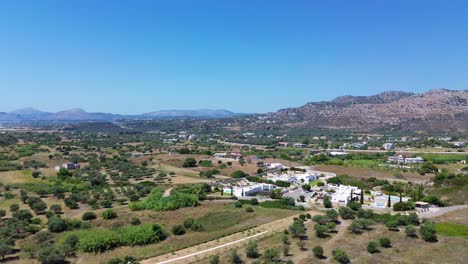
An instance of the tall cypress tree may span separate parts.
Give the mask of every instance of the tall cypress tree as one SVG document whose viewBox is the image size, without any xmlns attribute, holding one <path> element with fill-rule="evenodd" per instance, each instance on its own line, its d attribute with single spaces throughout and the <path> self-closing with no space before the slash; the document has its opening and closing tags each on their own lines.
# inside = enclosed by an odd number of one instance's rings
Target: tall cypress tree
<svg viewBox="0 0 468 264">
<path fill-rule="evenodd" d="M 388 200 L 387 207 L 390 208 L 391 206 L 391 197 L 390 192 L 388 196 Z"/>
</svg>

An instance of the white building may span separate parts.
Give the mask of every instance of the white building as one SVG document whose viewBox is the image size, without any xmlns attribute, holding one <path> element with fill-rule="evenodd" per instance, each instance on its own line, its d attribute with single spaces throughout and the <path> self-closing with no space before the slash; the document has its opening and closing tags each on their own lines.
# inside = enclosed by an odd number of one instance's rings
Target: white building
<svg viewBox="0 0 468 264">
<path fill-rule="evenodd" d="M 421 157 L 418 157 L 414 158 L 407 158 L 405 159 L 405 163 L 415 164 L 418 163 L 423 163 L 424 161 L 425 160 Z"/>
<path fill-rule="evenodd" d="M 351 196 L 353 196 L 353 200 L 359 199 L 362 190 L 357 187 L 353 186 L 352 186 L 341 185 L 334 188 L 335 192 L 336 193 L 333 193 L 331 197 L 331 201 L 335 203 L 347 203 L 351 200 Z"/>
<path fill-rule="evenodd" d="M 381 146 L 386 150 L 391 150 L 395 149 L 395 145 L 392 143 L 386 143 Z"/>
<path fill-rule="evenodd" d="M 283 169 L 287 168 L 287 167 L 280 163 L 267 163 L 266 166 L 267 168 L 280 170 Z"/>
<path fill-rule="evenodd" d="M 307 172 L 298 174 L 293 172 L 290 172 L 286 174 L 268 173 L 267 175 L 267 179 L 272 181 L 274 182 L 279 181 L 283 181 L 288 182 L 292 184 L 295 183 L 300 185 L 304 184 L 308 184 L 313 181 L 317 180 L 319 178 L 319 174 Z"/>
<path fill-rule="evenodd" d="M 232 187 L 233 195 L 237 197 L 250 196 L 254 196 L 263 192 L 269 192 L 277 188 L 279 188 L 278 187 L 272 184 L 258 183 L 246 186 L 238 186 Z M 230 193 L 231 191 L 231 187 L 225 187 L 223 190 L 224 193 Z"/>
</svg>

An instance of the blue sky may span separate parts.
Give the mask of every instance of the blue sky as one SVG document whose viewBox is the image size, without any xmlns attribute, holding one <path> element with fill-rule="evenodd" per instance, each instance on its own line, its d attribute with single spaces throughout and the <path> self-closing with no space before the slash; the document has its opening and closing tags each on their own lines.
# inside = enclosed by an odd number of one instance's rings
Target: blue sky
<svg viewBox="0 0 468 264">
<path fill-rule="evenodd" d="M 132 114 L 164 109 L 222 108 L 240 112 L 265 112 L 292 106 L 299 106 L 310 101 L 328 100 L 341 95 L 369 95 L 388 90 L 399 90 L 421 92 L 436 88 L 468 89 L 468 1 L 400 0 L 318 0 L 314 1 L 240 0 L 158 0 L 154 1 L 48 0 L 6 0 L 0 2 L 0 111 L 8 111 L 28 106 L 50 111 L 79 107 L 92 111 Z"/>
</svg>

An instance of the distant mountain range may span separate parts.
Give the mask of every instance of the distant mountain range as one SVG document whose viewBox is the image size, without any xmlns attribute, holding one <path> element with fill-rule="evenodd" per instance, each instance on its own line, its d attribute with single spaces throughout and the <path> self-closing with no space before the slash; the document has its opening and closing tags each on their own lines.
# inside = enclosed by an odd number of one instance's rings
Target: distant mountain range
<svg viewBox="0 0 468 264">
<path fill-rule="evenodd" d="M 419 94 L 397 91 L 390 91 L 370 96 L 342 96 L 330 101 L 312 102 L 296 108 L 288 108 L 265 114 L 241 114 L 223 110 L 202 109 L 198 110 L 165 110 L 134 115 L 122 115 L 106 113 L 89 113 L 81 109 L 73 109 L 52 113 L 44 112 L 30 108 L 21 109 L 7 113 L 0 113 L 0 122 L 16 122 L 39 121 L 62 122 L 98 121 L 131 120 L 174 119 L 186 118 L 195 119 L 213 119 L 205 124 L 228 129 L 235 127 L 243 130 L 282 131 L 293 129 L 327 129 L 359 131 L 421 131 L 432 132 L 449 131 L 468 132 L 468 90 L 455 91 L 443 89 L 438 89 Z"/>
<path fill-rule="evenodd" d="M 343 96 L 327 102 L 312 102 L 300 107 L 283 109 L 276 112 L 260 115 L 256 121 L 246 123 L 244 127 L 255 129 L 270 129 L 289 128 L 310 129 L 319 128 L 343 130 L 368 131 L 385 130 L 418 131 L 453 131 L 468 132 L 468 90 L 454 91 L 443 89 L 438 89 L 419 94 L 395 91 L 390 91 L 371 96 Z"/>
<path fill-rule="evenodd" d="M 108 113 L 89 113 L 81 109 L 77 108 L 61 111 L 55 113 L 45 112 L 32 108 L 24 108 L 9 112 L 0 112 L 0 122 L 16 122 L 39 121 L 111 121 L 121 119 L 159 119 L 182 118 L 224 118 L 244 115 L 226 110 L 219 109 L 215 110 L 208 109 L 190 110 L 165 110 L 146 113 L 138 115 L 124 115 Z"/>
</svg>

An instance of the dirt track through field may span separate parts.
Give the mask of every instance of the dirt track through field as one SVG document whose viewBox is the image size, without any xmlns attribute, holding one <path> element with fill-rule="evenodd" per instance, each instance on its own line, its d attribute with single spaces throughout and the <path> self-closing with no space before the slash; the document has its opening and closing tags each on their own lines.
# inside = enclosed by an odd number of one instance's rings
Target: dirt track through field
<svg viewBox="0 0 468 264">
<path fill-rule="evenodd" d="M 229 249 L 239 247 L 246 244 L 249 240 L 253 239 L 257 240 L 284 230 L 288 228 L 288 226 L 292 224 L 294 218 L 299 216 L 300 214 L 291 216 L 268 223 L 262 225 L 242 232 L 240 232 L 221 238 L 171 253 L 148 259 L 140 261 L 141 264 L 166 263 L 191 263 L 208 257 L 211 255 L 216 255 Z M 313 216 L 322 212 L 317 211 L 307 211 Z M 308 212 L 300 212 L 304 214 Z"/>
</svg>

